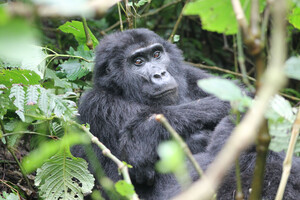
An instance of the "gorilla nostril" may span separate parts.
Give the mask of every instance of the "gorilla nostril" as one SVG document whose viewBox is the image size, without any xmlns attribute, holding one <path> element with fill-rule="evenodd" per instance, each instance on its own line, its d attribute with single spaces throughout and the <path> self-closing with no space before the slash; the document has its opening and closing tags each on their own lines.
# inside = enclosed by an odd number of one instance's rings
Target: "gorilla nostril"
<svg viewBox="0 0 300 200">
<path fill-rule="evenodd" d="M 153 77 L 159 79 L 157 78 L 161 78 L 161 75 L 157 74 L 156 75 L 155 73 Z"/>
</svg>

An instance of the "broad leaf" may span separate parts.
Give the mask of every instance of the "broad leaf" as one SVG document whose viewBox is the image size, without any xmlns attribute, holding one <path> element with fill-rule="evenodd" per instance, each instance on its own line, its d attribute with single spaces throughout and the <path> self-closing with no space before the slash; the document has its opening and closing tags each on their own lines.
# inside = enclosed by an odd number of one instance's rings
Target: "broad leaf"
<svg viewBox="0 0 300 200">
<path fill-rule="evenodd" d="M 41 168 L 37 170 L 37 173 L 35 181 L 35 185 L 39 187 L 39 193 L 41 197 L 50 200 L 55 200 L 59 199 L 66 200 L 80 200 L 84 198 L 84 194 L 90 194 L 94 184 L 94 178 L 92 174 L 88 171 L 88 167 L 87 162 L 83 159 L 74 157 L 70 158 L 64 154 L 55 156 L 48 160 Z"/>
<path fill-rule="evenodd" d="M 135 193 L 133 185 L 126 182 L 127 181 L 122 180 L 118 181 L 115 185 L 116 191 L 123 196 L 129 197 L 133 195 Z"/>
<path fill-rule="evenodd" d="M 300 19 L 299 21 L 300 15 L 300 7 L 296 7 L 292 10 L 292 14 L 290 14 L 289 19 L 289 21 L 295 28 L 300 29 Z"/>
<path fill-rule="evenodd" d="M 14 84 L 21 84 L 26 86 L 28 85 L 32 85 L 39 84 L 39 82 L 41 79 L 39 75 L 38 76 L 35 72 L 28 70 L 14 69 L 10 70 L 0 69 L 0 84 L 2 84 L 6 86 L 7 87 L 11 87 L 13 83 Z"/>
<path fill-rule="evenodd" d="M 196 1 L 188 3 L 184 11 L 184 15 L 199 15 L 201 19 L 202 27 L 203 29 L 220 33 L 224 33 L 229 35 L 232 34 L 236 34 L 238 30 L 238 26 L 236 18 L 233 10 L 232 5 L 230 0 L 196 0 Z M 241 0 L 242 7 L 244 8 L 247 17 L 249 18 L 250 8 L 250 1 L 245 0 Z M 262 12 L 265 2 L 264 0 L 260 0 L 260 9 Z"/>
<path fill-rule="evenodd" d="M 60 30 L 66 33 L 70 33 L 74 35 L 76 40 L 77 41 L 79 45 L 84 45 L 86 50 L 88 50 L 88 48 L 86 45 L 86 37 L 83 25 L 83 23 L 79 21 L 73 21 L 71 22 L 67 22 L 59 27 Z M 90 30 L 89 29 L 89 33 L 93 42 L 95 48 L 95 46 L 99 43 L 95 36 L 94 36 Z"/>
</svg>

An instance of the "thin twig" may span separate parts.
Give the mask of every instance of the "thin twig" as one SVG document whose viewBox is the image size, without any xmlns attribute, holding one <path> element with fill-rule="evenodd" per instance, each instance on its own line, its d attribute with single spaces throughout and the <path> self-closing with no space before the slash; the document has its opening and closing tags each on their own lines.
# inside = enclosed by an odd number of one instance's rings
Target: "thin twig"
<svg viewBox="0 0 300 200">
<path fill-rule="evenodd" d="M 8 150 L 11 154 L 19 167 L 23 177 L 26 182 L 28 186 L 31 191 L 34 191 L 32 186 L 27 176 L 26 177 L 26 172 L 22 165 L 18 159 L 14 151 L 9 145 L 7 140 L 5 136 L 4 141 L 5 139 L 5 145 Z M 3 122 L 0 118 L 0 124 L 3 135 L 7 134 L 6 133 Z"/>
<path fill-rule="evenodd" d="M 294 123 L 293 127 L 289 144 L 284 162 L 283 163 L 283 169 L 280 183 L 276 196 L 275 200 L 281 200 L 283 197 L 285 189 L 290 173 L 290 171 L 292 166 L 292 162 L 293 154 L 299 133 L 300 127 L 300 110 L 299 108 L 298 113 L 296 119 Z"/>
<path fill-rule="evenodd" d="M 226 73 L 235 75 L 241 77 L 242 77 L 244 76 L 240 73 L 235 72 L 228 70 L 215 66 L 209 66 L 201 64 L 192 63 L 190 62 L 186 62 L 187 64 L 200 68 L 214 70 L 220 71 Z M 248 79 L 255 82 L 256 80 L 253 78 L 249 76 L 247 76 Z"/>
<path fill-rule="evenodd" d="M 169 4 L 166 4 L 159 8 L 151 12 L 146 13 L 142 15 L 138 16 L 138 18 L 143 18 L 154 15 L 160 12 L 164 9 L 168 7 L 178 3 L 182 1 L 183 0 L 176 0 L 176 1 L 168 3 Z M 102 35 L 104 35 L 108 32 L 120 25 L 120 21 L 117 21 L 116 23 L 106 29 L 102 31 L 101 32 Z M 124 23 L 124 20 L 122 20 L 121 23 Z"/>
<path fill-rule="evenodd" d="M 191 0 L 187 0 L 185 3 L 184 7 L 183 7 L 179 16 L 175 24 L 171 34 L 168 40 L 170 42 L 172 42 L 175 34 L 181 21 L 183 16 L 183 12 L 186 6 L 189 2 Z"/>
<path fill-rule="evenodd" d="M 189 148 L 182 138 L 180 136 L 169 123 L 167 119 L 165 118 L 163 114 L 160 114 L 156 115 L 155 119 L 163 125 L 164 127 L 172 136 L 179 144 L 182 149 L 183 150 L 190 161 L 201 178 L 202 174 L 203 176 L 203 171 L 193 156 Z"/>
<path fill-rule="evenodd" d="M 95 144 L 102 150 L 102 154 L 107 157 L 111 159 L 113 162 L 117 164 L 118 168 L 123 176 L 124 179 L 127 183 L 132 184 L 129 174 L 128 168 L 126 164 L 125 164 L 115 156 L 111 153 L 111 152 L 104 144 L 100 142 L 98 138 L 93 135 L 89 130 L 90 129 L 86 127 L 75 122 L 70 122 L 75 125 L 85 132 L 88 136 L 90 138 L 91 142 Z M 132 196 L 132 200 L 137 200 L 139 199 L 136 193 L 135 192 Z"/>
<path fill-rule="evenodd" d="M 121 11 L 120 6 L 120 2 L 117 3 L 118 8 L 119 20 L 120 26 L 120 30 L 123 31 L 123 24 Z"/>
</svg>

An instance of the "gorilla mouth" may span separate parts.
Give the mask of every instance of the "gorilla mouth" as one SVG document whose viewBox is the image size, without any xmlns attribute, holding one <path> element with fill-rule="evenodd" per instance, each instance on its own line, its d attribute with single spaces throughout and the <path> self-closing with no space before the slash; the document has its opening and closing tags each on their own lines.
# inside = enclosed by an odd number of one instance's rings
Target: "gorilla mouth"
<svg viewBox="0 0 300 200">
<path fill-rule="evenodd" d="M 171 88 L 173 89 L 169 89 L 159 93 L 153 95 L 153 98 L 156 99 L 161 98 L 168 95 L 176 92 L 177 88 Z"/>
</svg>

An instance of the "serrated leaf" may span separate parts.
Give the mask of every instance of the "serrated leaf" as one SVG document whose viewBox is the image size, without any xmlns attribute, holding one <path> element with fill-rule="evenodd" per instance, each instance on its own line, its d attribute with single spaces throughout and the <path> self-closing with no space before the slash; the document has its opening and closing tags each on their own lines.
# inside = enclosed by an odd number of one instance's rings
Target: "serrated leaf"
<svg viewBox="0 0 300 200">
<path fill-rule="evenodd" d="M 268 119 L 269 132 L 272 137 L 272 139 L 269 148 L 274 151 L 279 152 L 283 150 L 287 150 L 290 137 L 291 131 L 294 121 L 296 117 L 291 106 L 289 102 L 282 97 L 278 95 L 277 95 L 271 100 L 269 108 L 266 114 L 266 116 Z M 295 145 L 300 147 L 300 143 L 297 143 L 297 145 Z"/>
<path fill-rule="evenodd" d="M 295 79 L 300 80 L 300 57 L 292 57 L 288 59 L 285 64 L 285 74 L 290 78 L 291 78 Z"/>
<path fill-rule="evenodd" d="M 80 158 L 69 158 L 64 155 L 57 155 L 48 160 L 41 168 L 37 170 L 37 173 L 35 181 L 35 185 L 39 187 L 39 192 L 41 197 L 50 200 L 55 200 L 59 199 L 70 200 L 83 199 L 84 194 L 89 194 L 94 185 L 94 178 L 88 170 L 88 166 L 86 161 Z"/>
<path fill-rule="evenodd" d="M 86 50 L 88 50 L 88 48 L 86 45 L 86 38 L 84 29 L 83 24 L 83 23 L 79 21 L 74 21 L 74 20 L 71 22 L 67 22 L 59 27 L 58 29 L 66 33 L 70 33 L 74 35 L 76 40 L 77 41 L 79 45 L 84 45 Z M 93 34 L 89 28 L 89 33 L 93 42 L 94 48 L 99 43 L 95 36 Z"/>
<path fill-rule="evenodd" d="M 76 60 L 69 60 L 63 63 L 58 66 L 60 67 L 64 70 L 66 74 L 68 79 L 73 81 L 77 79 L 79 79 L 89 73 L 90 70 L 88 69 L 83 65 Z"/>
<path fill-rule="evenodd" d="M 33 105 L 37 104 L 39 95 L 39 90 L 38 92 L 39 85 L 31 85 L 27 88 L 26 99 L 26 104 L 29 105 Z"/>
<path fill-rule="evenodd" d="M 14 84 L 31 85 L 39 84 L 40 79 L 41 80 L 40 76 L 35 73 L 35 72 L 28 70 L 14 69 L 10 70 L 0 69 L 0 84 L 2 84 L 6 86 L 6 87 L 10 87 Z"/>
<path fill-rule="evenodd" d="M 25 93 L 24 89 L 21 85 L 15 84 L 11 88 L 9 97 L 12 101 L 13 99 L 13 104 L 19 109 L 16 112 L 16 114 L 20 117 L 22 121 L 25 121 L 24 111 Z"/>
<path fill-rule="evenodd" d="M 40 96 L 38 102 L 38 106 L 41 111 L 48 117 L 49 117 L 49 99 L 47 90 L 43 88 L 40 88 Z"/>
<path fill-rule="evenodd" d="M 278 116 L 292 123 L 294 122 L 296 116 L 289 102 L 281 96 L 280 95 L 276 95 L 270 102 L 269 109 L 267 112 L 267 117 L 270 118 L 268 114 L 269 112 L 273 112 L 274 115 L 274 113 Z"/>
<path fill-rule="evenodd" d="M 0 119 L 2 120 L 4 116 L 7 112 L 8 109 L 10 105 L 10 101 L 11 102 L 9 98 L 5 95 L 4 94 L 0 94 L 0 103 L 1 101 L 0 106 Z"/>
<path fill-rule="evenodd" d="M 203 29 L 220 33 L 224 33 L 229 35 L 237 33 L 238 29 L 237 21 L 233 10 L 232 5 L 230 0 L 196 0 L 196 1 L 188 3 L 184 11 L 184 15 L 199 15 L 201 19 L 202 27 Z M 250 6 L 251 4 L 246 0 L 241 0 L 241 4 L 245 11 L 247 17 L 249 20 Z M 262 11 L 265 4 L 265 0 L 260 0 L 260 10 Z"/>
<path fill-rule="evenodd" d="M 133 185 L 126 182 L 127 181 L 122 180 L 118 181 L 115 185 L 116 191 L 123 196 L 128 197 L 132 196 L 135 193 Z"/>
</svg>

